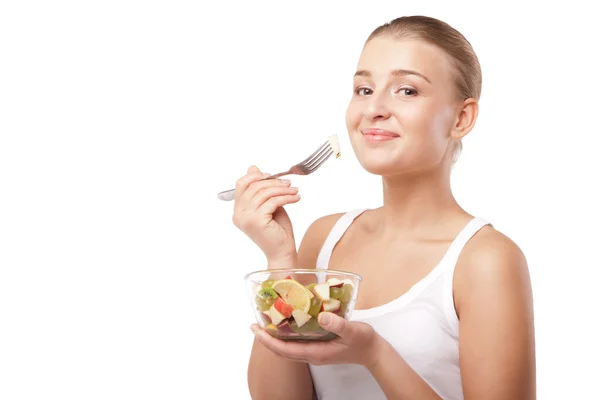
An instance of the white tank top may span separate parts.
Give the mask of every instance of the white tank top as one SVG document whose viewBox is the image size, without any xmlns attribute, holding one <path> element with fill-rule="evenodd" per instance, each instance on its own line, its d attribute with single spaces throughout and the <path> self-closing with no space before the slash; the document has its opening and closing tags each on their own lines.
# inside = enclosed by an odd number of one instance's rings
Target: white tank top
<svg viewBox="0 0 600 400">
<path fill-rule="evenodd" d="M 460 252 L 472 236 L 484 226 L 490 223 L 480 218 L 473 218 L 462 230 L 454 240 L 437 266 L 426 276 L 400 297 L 384 305 L 364 310 L 354 310 L 350 318 L 353 321 L 360 321 L 370 324 L 382 337 L 388 341 L 403 358 L 429 385 L 444 400 L 464 399 L 459 364 L 458 333 L 458 319 L 454 308 L 453 293 L 453 274 Z M 309 365 L 318 400 L 386 400 L 385 395 L 367 369 L 359 365 L 331 365 L 319 366 Z M 365 209 L 349 211 L 337 221 L 325 241 L 317 259 L 317 268 L 328 268 L 332 250 L 352 223 Z"/>
</svg>

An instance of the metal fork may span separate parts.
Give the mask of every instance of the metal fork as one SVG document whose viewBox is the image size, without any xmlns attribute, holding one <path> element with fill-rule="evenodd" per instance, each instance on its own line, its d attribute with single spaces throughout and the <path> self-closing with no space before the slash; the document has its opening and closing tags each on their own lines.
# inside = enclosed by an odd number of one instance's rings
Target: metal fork
<svg viewBox="0 0 600 400">
<path fill-rule="evenodd" d="M 263 180 L 270 179 L 275 179 L 283 176 L 292 174 L 297 175 L 308 175 L 314 172 L 323 165 L 326 160 L 335 152 L 328 141 L 327 141 L 322 145 L 311 155 L 301 162 L 291 167 L 289 170 L 272 175 L 263 179 Z M 235 189 L 231 189 L 218 193 L 218 198 L 225 201 L 232 201 L 235 197 Z"/>
</svg>

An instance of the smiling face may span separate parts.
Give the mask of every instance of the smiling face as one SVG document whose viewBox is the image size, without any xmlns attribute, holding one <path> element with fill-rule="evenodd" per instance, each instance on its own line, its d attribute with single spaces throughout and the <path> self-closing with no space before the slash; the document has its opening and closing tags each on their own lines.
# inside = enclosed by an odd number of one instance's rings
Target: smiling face
<svg viewBox="0 0 600 400">
<path fill-rule="evenodd" d="M 451 135 L 459 135 L 465 132 L 457 133 L 464 103 L 457 94 L 453 67 L 446 53 L 437 47 L 424 41 L 415 39 L 398 39 L 388 36 L 379 36 L 367 42 L 360 56 L 353 86 L 354 92 L 346 113 L 346 123 L 351 143 L 360 163 L 368 172 L 379 175 L 390 176 L 410 172 L 430 170 L 452 162 L 454 143 Z"/>
</svg>

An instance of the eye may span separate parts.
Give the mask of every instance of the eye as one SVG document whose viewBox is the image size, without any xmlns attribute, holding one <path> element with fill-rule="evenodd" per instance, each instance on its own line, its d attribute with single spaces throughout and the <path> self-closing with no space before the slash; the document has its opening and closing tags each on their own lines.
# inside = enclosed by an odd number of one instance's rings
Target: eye
<svg viewBox="0 0 600 400">
<path fill-rule="evenodd" d="M 409 88 L 400 88 L 397 92 L 406 96 L 415 96 L 419 93 L 415 90 L 417 89 Z"/>
<path fill-rule="evenodd" d="M 373 92 L 371 89 L 363 87 L 359 87 L 355 89 L 355 94 L 356 94 L 360 96 L 367 96 L 373 94 Z"/>
</svg>

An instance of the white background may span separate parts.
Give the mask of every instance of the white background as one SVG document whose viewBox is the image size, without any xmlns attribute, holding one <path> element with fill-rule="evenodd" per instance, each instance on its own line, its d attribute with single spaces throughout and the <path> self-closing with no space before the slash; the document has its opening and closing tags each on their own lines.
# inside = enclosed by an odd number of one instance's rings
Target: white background
<svg viewBox="0 0 600 400">
<path fill-rule="evenodd" d="M 351 79 L 364 40 L 377 25 L 402 15 L 423 14 L 441 18 L 461 31 L 471 41 L 481 61 L 484 76 L 480 116 L 453 174 L 454 195 L 469 212 L 487 219 L 521 246 L 529 261 L 534 290 L 538 372 L 538 399 L 577 399 L 597 397 L 598 361 L 600 357 L 598 223 L 598 119 L 599 64 L 595 57 L 600 29 L 591 9 L 574 1 L 531 5 L 527 2 L 304 2 L 214 2 L 211 9 L 197 1 L 2 1 L 0 5 L 0 399 L 247 399 L 246 370 L 252 337 L 249 326 L 253 321 L 243 281 L 244 274 L 265 267 L 263 255 L 231 224 L 232 204 L 218 201 L 215 193 L 231 187 L 253 162 L 267 172 L 277 172 L 300 160 L 334 133 L 341 139 L 342 158 L 330 161 L 313 176 L 292 178 L 304 198 L 289 208 L 298 240 L 312 221 L 324 214 L 380 204 L 380 181 L 359 168 L 345 133 L 344 113 L 351 94 Z"/>
</svg>

